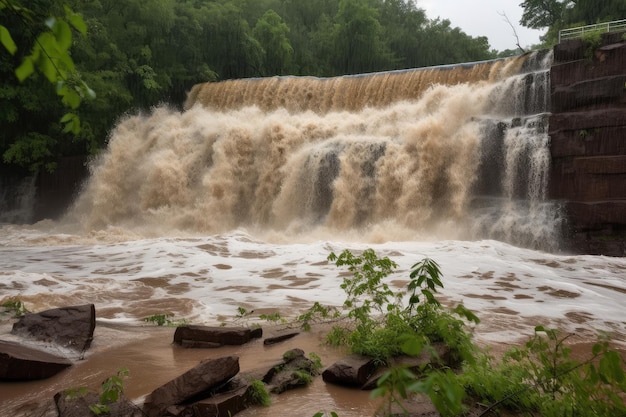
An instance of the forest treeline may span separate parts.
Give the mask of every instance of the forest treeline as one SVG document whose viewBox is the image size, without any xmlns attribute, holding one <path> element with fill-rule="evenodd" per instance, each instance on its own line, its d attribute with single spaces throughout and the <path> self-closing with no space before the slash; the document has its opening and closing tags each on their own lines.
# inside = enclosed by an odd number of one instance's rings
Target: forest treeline
<svg viewBox="0 0 626 417">
<path fill-rule="evenodd" d="M 0 49 L 0 153 L 5 163 L 21 166 L 34 171 L 44 167 L 51 170 L 59 156 L 94 153 L 105 145 L 108 133 L 118 118 L 125 113 L 145 110 L 162 102 L 180 108 L 189 89 L 196 83 L 236 78 L 294 75 L 331 76 L 485 60 L 515 53 L 515 38 L 511 38 L 512 49 L 500 52 L 491 49 L 486 37 L 471 37 L 445 19 L 432 19 L 412 0 L 49 0 L 0 0 L 0 29 L 5 28 L 16 45 L 16 52 L 12 54 Z M 59 37 L 59 26 L 50 25 L 50 16 L 68 16 L 69 9 L 81 15 L 87 28 L 85 35 L 75 32 L 68 49 L 76 69 L 65 76 L 62 84 L 66 90 L 74 86 L 82 101 L 72 110 L 80 120 L 80 130 L 73 133 L 64 128 L 62 121 L 67 110 L 67 100 L 59 101 L 59 94 L 44 75 L 36 72 L 20 83 L 14 71 L 31 51 L 39 33 L 51 30 Z M 569 2 L 528 0 L 522 4 L 529 13 L 521 24 L 532 27 L 550 27 L 563 24 L 563 12 L 571 9 Z M 541 4 L 568 4 L 561 9 L 560 21 L 553 19 L 557 9 L 541 9 Z M 83 97 L 85 91 L 95 91 L 95 98 Z M 535 19 L 536 14 L 544 16 L 543 20 Z"/>
</svg>

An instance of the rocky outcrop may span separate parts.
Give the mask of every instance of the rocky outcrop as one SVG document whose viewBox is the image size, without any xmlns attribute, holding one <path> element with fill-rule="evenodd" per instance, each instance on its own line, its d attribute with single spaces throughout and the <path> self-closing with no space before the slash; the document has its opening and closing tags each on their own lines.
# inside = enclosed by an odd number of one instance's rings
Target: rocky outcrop
<svg viewBox="0 0 626 417">
<path fill-rule="evenodd" d="M 100 396 L 96 393 L 92 391 L 83 392 L 75 390 L 68 390 L 57 393 L 54 398 L 59 417 L 78 417 L 93 416 L 90 406 L 100 405 Z M 133 403 L 128 398 L 121 394 L 117 401 L 105 405 L 107 412 L 103 413 L 108 417 L 144 417 L 142 410 Z"/>
<path fill-rule="evenodd" d="M 35 380 L 48 378 L 71 366 L 72 362 L 66 359 L 47 352 L 30 348 L 21 344 L 0 340 L 0 380 L 22 381 L 29 380 Z"/>
<path fill-rule="evenodd" d="M 322 375 L 324 382 L 351 387 L 362 387 L 368 380 L 377 368 L 375 362 L 372 358 L 358 355 L 350 355 L 338 361 L 323 371 Z"/>
<path fill-rule="evenodd" d="M 290 389 L 307 385 L 318 372 L 318 365 L 306 357 L 301 349 L 293 349 L 284 353 L 281 360 L 272 365 L 244 373 L 239 373 L 238 358 L 233 356 L 204 361 L 187 372 L 153 391 L 146 399 L 144 406 L 144 413 L 150 417 L 212 417 L 233 415 L 253 405 L 259 404 L 259 383 L 267 393 L 279 394 Z"/>
<path fill-rule="evenodd" d="M 168 408 L 174 406 L 197 399 L 208 397 L 210 392 L 234 377 L 239 371 L 239 358 L 235 356 L 228 356 L 222 358 L 206 360 L 186 372 L 178 377 L 170 381 L 153 391 L 146 399 L 144 406 L 144 411 L 148 417 L 159 417 L 163 416 Z"/>
<path fill-rule="evenodd" d="M 173 342 L 183 347 L 192 348 L 213 348 L 225 345 L 241 345 L 249 342 L 253 339 L 262 337 L 263 332 L 261 328 L 229 327 L 219 327 L 192 325 L 178 327 L 175 332 Z"/>
<path fill-rule="evenodd" d="M 93 334 L 95 327 L 95 306 L 91 304 L 86 305 L 66 307 L 48 310 L 37 313 L 28 313 L 22 317 L 13 326 L 11 333 L 41 341 L 53 342 L 61 346 L 82 352 L 88 349 L 93 339 Z"/>
<path fill-rule="evenodd" d="M 569 222 L 566 232 L 569 249 L 581 253 L 626 256 L 626 41 L 623 32 L 603 34 L 601 45 L 595 47 L 580 39 L 566 41 L 554 47 L 554 63 L 551 69 L 551 116 L 549 122 L 552 162 L 550 198 L 563 201 Z"/>
</svg>

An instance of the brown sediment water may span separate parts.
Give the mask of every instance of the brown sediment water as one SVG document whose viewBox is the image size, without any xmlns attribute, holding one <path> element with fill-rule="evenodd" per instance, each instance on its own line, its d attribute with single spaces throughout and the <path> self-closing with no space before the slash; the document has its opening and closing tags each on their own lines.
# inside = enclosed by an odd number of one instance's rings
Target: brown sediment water
<svg viewBox="0 0 626 417">
<path fill-rule="evenodd" d="M 55 416 L 56 412 L 52 400 L 55 393 L 73 388 L 87 387 L 97 391 L 105 379 L 115 374 L 122 368 L 128 369 L 130 375 L 124 379 L 125 394 L 140 406 L 144 396 L 166 382 L 176 377 L 205 359 L 234 355 L 238 356 L 242 372 L 271 366 L 280 361 L 284 352 L 293 348 L 300 348 L 308 355 L 313 352 L 321 357 L 323 365 L 329 366 L 345 354 L 344 350 L 328 346 L 323 339 L 328 327 L 316 328 L 310 332 L 303 332 L 294 338 L 278 344 L 267 346 L 259 339 L 242 346 L 228 346 L 212 349 L 185 349 L 171 343 L 175 329 L 171 327 L 146 327 L 100 324 L 96 328 L 94 343 L 83 360 L 77 359 L 72 367 L 47 380 L 26 382 L 0 382 L 0 417 Z M 238 414 L 242 416 L 267 416 L 286 415 L 311 416 L 319 411 L 336 411 L 342 416 L 354 417 L 373 414 L 381 400 L 370 399 L 370 392 L 340 387 L 324 383 L 320 375 L 310 386 L 273 396 L 271 407 L 255 407 Z"/>
</svg>

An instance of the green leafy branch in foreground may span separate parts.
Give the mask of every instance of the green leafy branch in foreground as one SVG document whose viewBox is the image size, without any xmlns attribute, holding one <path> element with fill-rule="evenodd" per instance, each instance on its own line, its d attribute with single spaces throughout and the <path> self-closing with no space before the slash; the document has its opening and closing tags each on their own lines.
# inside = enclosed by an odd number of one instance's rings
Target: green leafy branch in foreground
<svg viewBox="0 0 626 417">
<path fill-rule="evenodd" d="M 519 412 L 536 413 L 544 417 L 566 417 L 583 416 L 606 417 L 626 416 L 626 407 L 623 396 L 626 391 L 626 377 L 625 364 L 619 353 L 609 347 L 609 341 L 602 337 L 591 349 L 591 355 L 582 361 L 572 358 L 572 349 L 565 343 L 574 335 L 568 334 L 562 337 L 558 330 L 537 326 L 534 335 L 523 347 L 510 349 L 499 363 L 494 363 L 493 359 L 485 356 L 476 364 L 467 368 L 460 378 L 468 393 L 484 402 L 493 404 L 482 414 L 501 408 Z"/>
<path fill-rule="evenodd" d="M 79 107 L 82 100 L 95 98 L 95 93 L 82 79 L 80 75 L 76 70 L 74 62 L 69 51 L 72 44 L 72 28 L 84 36 L 87 32 L 87 27 L 81 15 L 74 12 L 64 4 L 64 15 L 50 16 L 44 22 L 47 29 L 41 32 L 34 41 L 29 55 L 24 56 L 22 62 L 15 70 L 15 75 L 21 83 L 38 70 L 56 89 L 57 95 L 61 97 L 62 104 L 71 110 L 62 116 L 60 122 L 64 125 L 63 132 L 76 134 L 80 133 L 80 119 L 74 111 Z M 31 10 L 9 0 L 0 0 L 0 13 L 10 13 L 18 17 L 26 27 L 33 27 Z M 5 26 L 0 25 L 0 42 L 7 51 L 12 55 L 16 53 L 18 48 L 9 31 Z"/>
<path fill-rule="evenodd" d="M 461 304 L 450 310 L 445 309 L 433 295 L 443 286 L 440 267 L 429 258 L 412 265 L 408 286 L 408 305 L 402 308 L 402 294 L 394 294 L 382 280 L 395 268 L 394 262 L 379 259 L 370 248 L 358 257 L 346 250 L 339 257 L 332 253 L 328 258 L 339 266 L 347 266 L 354 276 L 345 279 L 342 287 L 348 296 L 343 306 L 352 309 L 348 315 L 354 322 L 346 328 L 334 327 L 327 337 L 330 343 L 346 343 L 353 352 L 371 356 L 382 362 L 387 358 L 402 354 L 416 356 L 425 351 L 432 351 L 431 343 L 442 342 L 457 355 L 445 364 L 436 363 L 439 358 L 431 354 L 436 366 L 428 364 L 412 369 L 402 366 L 393 367 L 382 375 L 372 396 L 385 398 L 386 415 L 390 415 L 394 404 L 406 411 L 403 403 L 413 395 L 422 393 L 429 397 L 439 413 L 444 417 L 461 416 L 474 404 L 492 404 L 479 415 L 485 416 L 503 409 L 526 415 L 540 415 L 544 417 L 571 417 L 580 416 L 607 417 L 626 416 L 624 397 L 626 390 L 625 362 L 617 351 L 610 349 L 608 339 L 603 338 L 592 347 L 590 357 L 580 362 L 571 357 L 571 348 L 565 343 L 572 335 L 560 336 L 558 331 L 540 326 L 536 327 L 534 337 L 522 348 L 513 348 L 498 361 L 473 345 L 465 322 L 479 323 L 478 318 Z M 373 311 L 381 314 L 373 317 L 368 314 Z"/>
</svg>

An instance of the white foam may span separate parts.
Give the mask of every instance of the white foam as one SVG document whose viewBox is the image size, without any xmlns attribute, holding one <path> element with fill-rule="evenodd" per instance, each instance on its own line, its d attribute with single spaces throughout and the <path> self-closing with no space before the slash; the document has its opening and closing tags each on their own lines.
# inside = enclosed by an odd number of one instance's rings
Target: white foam
<svg viewBox="0 0 626 417">
<path fill-rule="evenodd" d="M 389 242 L 378 244 L 356 243 L 320 240 L 306 243 L 281 244 L 264 242 L 243 231 L 214 236 L 142 239 L 110 243 L 88 242 L 86 236 L 58 235 L 34 228 L 11 227 L 2 227 L 0 242 L 0 286 L 3 300 L 13 297 L 21 298 L 32 311 L 74 304 L 95 303 L 100 318 L 115 322 L 139 322 L 148 315 L 172 312 L 176 319 L 186 319 L 195 323 L 214 324 L 235 318 L 238 306 L 253 310 L 277 309 L 282 316 L 291 317 L 301 313 L 314 302 L 340 307 L 345 297 L 340 285 L 339 268 L 325 261 L 331 250 L 340 253 L 345 247 L 356 252 L 371 247 L 381 256 L 388 256 L 399 265 L 396 273 L 388 278 L 389 282 L 407 281 L 411 265 L 426 257 L 434 259 L 442 266 L 444 289 L 440 295 L 449 305 L 462 303 L 484 320 L 475 330 L 486 339 L 507 341 L 514 335 L 531 334 L 534 325 L 550 325 L 564 330 L 591 334 L 597 330 L 610 331 L 622 336 L 626 331 L 621 301 L 626 291 L 626 260 L 621 258 L 558 255 L 520 248 L 496 241 Z"/>
</svg>

